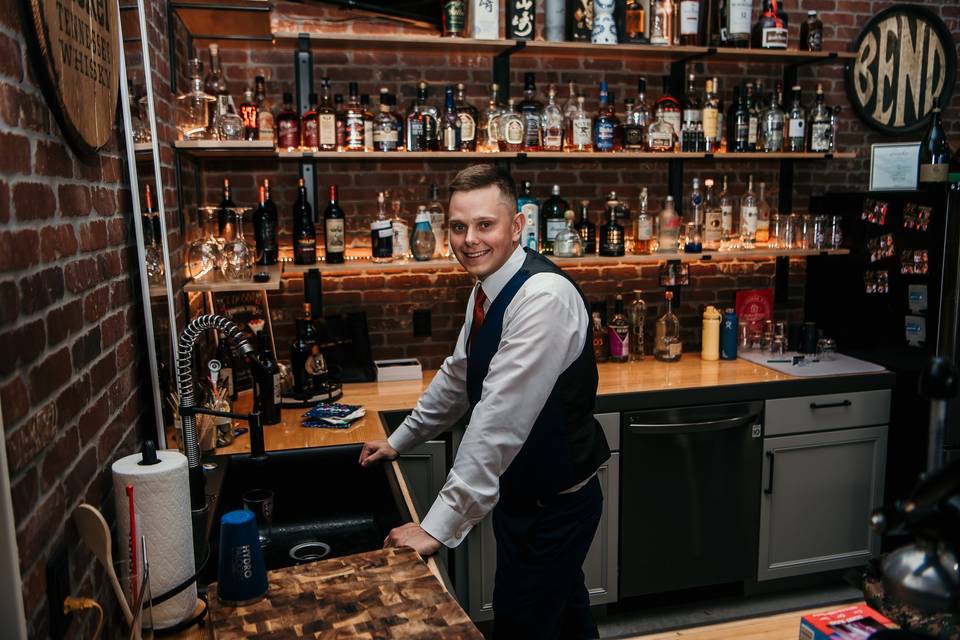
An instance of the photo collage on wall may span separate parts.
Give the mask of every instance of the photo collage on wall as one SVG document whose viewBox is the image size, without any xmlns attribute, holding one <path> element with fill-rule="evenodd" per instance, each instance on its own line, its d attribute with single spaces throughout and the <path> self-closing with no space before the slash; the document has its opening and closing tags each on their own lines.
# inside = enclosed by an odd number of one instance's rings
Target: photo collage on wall
<svg viewBox="0 0 960 640">
<path fill-rule="evenodd" d="M 861 213 L 861 220 L 881 228 L 881 233 L 866 240 L 866 248 L 871 266 L 884 267 L 884 261 L 899 257 L 899 274 L 904 275 L 927 275 L 929 270 L 929 251 L 924 248 L 897 247 L 898 242 L 892 229 L 888 227 L 887 220 L 891 212 L 891 203 L 878 199 L 866 198 Z M 902 229 L 914 233 L 924 233 L 928 230 L 933 207 L 907 202 L 903 207 Z M 889 293 L 890 267 L 866 270 L 864 276 L 865 291 L 869 294 L 884 294 Z"/>
</svg>

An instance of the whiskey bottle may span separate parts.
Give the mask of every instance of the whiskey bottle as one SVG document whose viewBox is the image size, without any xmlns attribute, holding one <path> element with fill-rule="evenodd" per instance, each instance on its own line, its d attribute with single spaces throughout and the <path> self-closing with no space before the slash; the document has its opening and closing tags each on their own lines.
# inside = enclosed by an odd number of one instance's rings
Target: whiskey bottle
<svg viewBox="0 0 960 640">
<path fill-rule="evenodd" d="M 779 11 L 778 0 L 764 0 L 762 10 L 757 22 L 754 26 L 753 33 L 753 47 L 767 49 L 787 49 L 788 31 L 787 25 Z"/>
<path fill-rule="evenodd" d="M 822 51 L 823 25 L 817 14 L 816 10 L 809 10 L 805 21 L 801 24 L 800 35 L 799 49 L 803 51 Z"/>
<path fill-rule="evenodd" d="M 252 141 L 258 139 L 258 131 L 257 106 L 254 100 L 253 90 L 248 87 L 243 94 L 243 100 L 240 106 L 240 115 L 243 121 L 244 133 L 244 140 Z"/>
<path fill-rule="evenodd" d="M 255 91 L 254 98 L 257 109 L 258 140 L 265 141 L 273 141 L 275 136 L 275 120 L 272 112 L 270 103 L 266 100 L 265 80 L 263 76 L 255 76 Z"/>
<path fill-rule="evenodd" d="M 649 42 L 649 30 L 648 26 L 650 11 L 650 0 L 627 0 L 625 8 L 625 42 L 632 43 L 645 44 Z"/>
<path fill-rule="evenodd" d="M 393 111 L 393 107 L 396 103 L 395 97 L 384 87 L 380 92 L 380 100 L 379 111 L 374 119 L 373 136 L 373 151 L 397 151 L 402 145 L 401 133 L 403 128 L 400 119 Z"/>
<path fill-rule="evenodd" d="M 370 110 L 370 96 L 367 94 L 361 94 L 360 99 L 361 110 L 363 115 L 364 145 L 364 151 L 368 152 L 373 151 L 373 129 L 374 115 Z"/>
<path fill-rule="evenodd" d="M 264 186 L 259 186 L 259 203 L 253 215 L 253 220 L 257 265 L 269 265 L 276 264 L 278 256 L 276 219 L 271 219 L 270 213 L 266 205 L 266 190 Z"/>
<path fill-rule="evenodd" d="M 680 325 L 678 317 L 672 312 L 673 291 L 665 291 L 666 311 L 657 321 L 656 326 L 654 344 L 654 357 L 658 360 L 666 362 L 674 362 L 680 360 L 682 356 L 682 343 L 680 337 Z"/>
<path fill-rule="evenodd" d="M 321 94 L 320 103 L 317 109 L 318 117 L 318 146 L 320 151 L 333 151 L 337 149 L 338 142 L 337 129 L 337 113 L 335 107 L 331 102 L 330 85 L 330 80 L 327 78 L 321 78 Z"/>
<path fill-rule="evenodd" d="M 629 361 L 642 361 L 644 357 L 645 346 L 644 333 L 646 318 L 646 304 L 642 297 L 642 291 L 634 290 L 634 299 L 630 304 L 627 310 L 627 315 L 630 328 Z"/>
<path fill-rule="evenodd" d="M 477 133 L 478 113 L 476 109 L 466 101 L 465 92 L 465 87 L 463 83 L 456 84 L 455 106 L 457 115 L 460 121 L 461 150 L 468 151 L 475 151 L 477 148 Z"/>
<path fill-rule="evenodd" d="M 625 315 L 623 299 L 621 294 L 617 294 L 615 304 L 615 312 L 608 325 L 609 360 L 612 362 L 624 362 L 628 361 L 630 352 L 630 326 Z"/>
<path fill-rule="evenodd" d="M 944 133 L 941 115 L 941 103 L 939 95 L 934 102 L 929 128 L 920 145 L 919 156 L 919 181 L 923 183 L 942 183 L 947 182 L 949 175 L 949 169 L 951 157 L 950 147 Z"/>
<path fill-rule="evenodd" d="M 599 311 L 594 311 L 591 313 L 592 327 L 592 342 L 595 360 L 599 363 L 606 362 L 609 356 L 608 349 L 608 337 L 606 328 L 603 325 L 601 316 Z"/>
<path fill-rule="evenodd" d="M 548 90 L 548 100 L 543 109 L 542 118 L 543 140 L 543 150 L 548 151 L 563 151 L 563 124 L 564 118 L 563 113 L 560 108 L 556 103 L 556 90 L 555 86 L 551 84 Z"/>
<path fill-rule="evenodd" d="M 596 238 L 597 227 L 589 220 L 589 200 L 581 200 L 579 208 L 579 218 L 575 224 L 575 228 L 579 234 L 582 242 L 584 255 L 593 255 L 597 253 Z"/>
<path fill-rule="evenodd" d="M 593 122 L 591 118 L 584 108 L 584 96 L 578 96 L 577 101 L 577 110 L 571 121 L 569 137 L 571 141 L 571 151 L 590 151 L 593 147 Z"/>
<path fill-rule="evenodd" d="M 345 215 L 338 202 L 338 191 L 336 185 L 329 185 L 329 201 L 324 213 L 324 222 L 325 262 L 329 264 L 340 264 L 344 262 L 345 248 Z"/>
<path fill-rule="evenodd" d="M 501 115 L 499 119 L 498 144 L 500 151 L 520 151 L 523 147 L 525 138 L 524 131 L 524 118 L 516 111 L 514 99 L 508 99 L 508 107 Z"/>
<path fill-rule="evenodd" d="M 498 103 L 498 99 L 497 95 L 499 87 L 496 83 L 491 85 L 491 96 L 480 120 L 477 134 L 478 138 L 477 148 L 481 151 L 491 152 L 499 150 L 499 120 L 503 111 Z"/>
<path fill-rule="evenodd" d="M 721 44 L 727 47 L 746 48 L 750 46 L 753 0 L 726 0 L 723 13 L 723 25 L 721 29 Z"/>
<path fill-rule="evenodd" d="M 346 108 L 344 110 L 344 150 L 349 151 L 365 151 L 365 121 L 364 112 L 360 104 L 358 86 L 357 82 L 349 82 L 349 96 Z"/>
<path fill-rule="evenodd" d="M 624 122 L 624 140 L 623 145 L 625 149 L 641 151 L 647 149 L 647 127 L 651 124 L 652 120 L 649 105 L 646 99 L 646 78 L 640 78 L 638 82 L 638 97 L 632 108 L 626 111 Z"/>
<path fill-rule="evenodd" d="M 569 207 L 568 203 L 560 195 L 560 185 L 553 185 L 550 197 L 544 201 L 540 210 L 541 214 L 541 222 L 542 254 L 551 255 L 554 251 L 554 240 L 557 234 L 566 228 L 565 214 Z"/>
<path fill-rule="evenodd" d="M 618 122 L 615 116 L 611 115 L 609 108 L 607 83 L 603 80 L 600 84 L 600 94 L 598 111 L 593 121 L 593 150 L 597 152 L 611 152 L 615 150 L 615 130 Z"/>
<path fill-rule="evenodd" d="M 286 151 L 294 151 L 301 145 L 300 117 L 293 106 L 293 98 L 292 93 L 286 91 L 283 95 L 283 105 L 276 119 L 277 125 L 277 145 L 278 149 Z"/>
<path fill-rule="evenodd" d="M 562 108 L 564 121 L 563 120 L 564 132 L 564 151 L 573 151 L 572 132 L 572 122 L 577 113 L 578 109 L 577 96 L 575 88 L 575 83 L 571 81 L 569 84 L 569 95 Z"/>
<path fill-rule="evenodd" d="M 440 126 L 439 135 L 441 143 L 441 150 L 451 152 L 460 151 L 461 145 L 462 125 L 456 109 L 453 86 L 447 85 L 445 92 L 445 104 L 444 111 L 440 119 Z"/>
<path fill-rule="evenodd" d="M 317 99 L 317 94 L 311 93 L 309 96 L 309 105 L 307 109 L 303 114 L 301 118 L 301 141 L 300 145 L 303 149 L 315 151 L 319 148 L 319 119 Z"/>
<path fill-rule="evenodd" d="M 599 252 L 600 256 L 616 257 L 625 255 L 625 246 L 624 229 L 617 221 L 615 208 L 609 208 L 609 216 L 607 224 L 601 230 L 602 239 Z"/>
<path fill-rule="evenodd" d="M 699 38 L 700 28 L 700 0 L 680 0 L 679 5 L 679 23 L 678 28 L 680 44 L 686 46 L 696 46 L 700 44 Z"/>
<path fill-rule="evenodd" d="M 721 124 L 720 101 L 715 92 L 715 80 L 706 80 L 706 88 L 705 97 L 702 110 L 703 132 L 705 140 L 705 152 L 716 152 L 720 151 L 721 143 Z"/>
<path fill-rule="evenodd" d="M 783 151 L 785 114 L 781 105 L 782 101 L 782 91 L 780 83 L 778 82 L 769 106 L 764 113 L 761 128 L 762 150 L 768 152 L 778 152 Z"/>
<path fill-rule="evenodd" d="M 654 227 L 653 223 L 653 219 L 649 212 L 648 190 L 645 186 L 641 191 L 639 199 L 638 213 L 635 222 L 633 253 L 644 255 L 652 253 L 654 241 L 653 236 Z"/>
<path fill-rule="evenodd" d="M 442 10 L 442 37 L 463 37 L 466 23 L 466 0 L 443 0 Z"/>
<path fill-rule="evenodd" d="M 316 236 L 311 207 L 307 199 L 304 179 L 300 177 L 298 187 L 298 196 L 293 208 L 293 228 L 294 264 L 316 264 Z"/>
<path fill-rule="evenodd" d="M 740 207 L 740 248 L 747 249 L 753 249 L 755 245 L 757 232 L 758 206 L 755 194 L 753 190 L 753 177 L 751 173 L 748 179 L 748 183 L 747 190 L 741 198 Z"/>
<path fill-rule="evenodd" d="M 761 111 L 759 104 L 759 100 L 756 96 L 753 83 L 747 83 L 745 103 L 749 116 L 748 127 L 747 151 L 757 151 L 760 145 L 760 140 L 759 135 L 760 131 Z"/>
<path fill-rule="evenodd" d="M 801 152 L 805 151 L 806 134 L 806 119 L 804 109 L 801 102 L 801 90 L 800 86 L 793 86 L 792 89 L 793 96 L 790 110 L 787 114 L 785 127 L 787 136 L 786 141 L 786 150 L 790 152 Z"/>
<path fill-rule="evenodd" d="M 662 116 L 665 121 L 671 125 L 674 137 L 674 141 L 671 145 L 671 149 L 679 142 L 679 138 L 683 122 L 682 117 L 682 110 L 679 102 L 670 92 L 669 86 L 670 82 L 669 77 L 664 76 L 662 83 L 662 93 L 655 103 L 654 108 L 655 117 L 658 119 Z"/>
<path fill-rule="evenodd" d="M 438 114 L 437 109 L 428 103 L 428 83 L 422 80 L 418 85 L 416 100 L 407 117 L 406 133 L 407 151 L 433 151 L 439 148 L 438 134 Z"/>
<path fill-rule="evenodd" d="M 713 179 L 706 179 L 704 182 L 705 187 L 704 202 L 703 248 L 707 250 L 719 250 L 723 236 L 722 221 L 722 212 L 719 200 L 715 192 Z"/>
<path fill-rule="evenodd" d="M 378 212 L 377 216 L 371 224 L 371 245 L 372 261 L 376 263 L 392 262 L 393 258 L 393 230 L 391 221 L 387 216 L 385 200 L 385 194 L 381 191 L 377 196 Z"/>
<path fill-rule="evenodd" d="M 664 46 L 670 46 L 673 40 L 674 24 L 674 5 L 672 0 L 651 0 L 650 37 L 649 41 L 651 45 Z"/>
<path fill-rule="evenodd" d="M 817 84 L 815 103 L 809 117 L 809 151 L 814 152 L 825 153 L 831 151 L 833 138 L 831 110 L 824 103 L 824 94 L 822 84 Z"/>
<path fill-rule="evenodd" d="M 659 226 L 658 237 L 658 253 L 677 253 L 679 249 L 680 226 L 681 226 L 680 218 L 675 209 L 673 197 L 668 195 L 665 200 L 664 206 L 658 217 Z"/>
<path fill-rule="evenodd" d="M 519 105 L 519 110 L 523 121 L 524 129 L 522 151 L 538 151 L 542 149 L 542 142 L 541 119 L 543 108 L 543 104 L 536 99 L 535 75 L 529 71 L 524 77 L 524 98 Z"/>
<path fill-rule="evenodd" d="M 680 131 L 681 145 L 680 151 L 690 152 L 697 151 L 698 147 L 696 136 L 697 124 L 702 122 L 702 104 L 695 86 L 695 75 L 691 73 L 688 77 L 688 83 L 682 109 L 682 122 Z"/>
</svg>

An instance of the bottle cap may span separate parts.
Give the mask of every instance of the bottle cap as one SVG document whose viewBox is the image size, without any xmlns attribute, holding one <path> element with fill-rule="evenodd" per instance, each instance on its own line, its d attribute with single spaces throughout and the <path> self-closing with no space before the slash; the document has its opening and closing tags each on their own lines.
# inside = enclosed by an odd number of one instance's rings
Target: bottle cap
<svg viewBox="0 0 960 640">
<path fill-rule="evenodd" d="M 808 16 L 814 17 L 817 15 L 817 11 L 815 10 L 808 10 L 807 13 Z"/>
<path fill-rule="evenodd" d="M 721 315 L 717 309 L 713 305 L 708 305 L 705 309 L 702 317 L 706 320 L 720 319 Z"/>
<path fill-rule="evenodd" d="M 416 215 L 415 222 L 416 224 L 425 223 L 430 224 L 430 217 L 424 206 L 418 206 L 418 211 Z"/>
</svg>

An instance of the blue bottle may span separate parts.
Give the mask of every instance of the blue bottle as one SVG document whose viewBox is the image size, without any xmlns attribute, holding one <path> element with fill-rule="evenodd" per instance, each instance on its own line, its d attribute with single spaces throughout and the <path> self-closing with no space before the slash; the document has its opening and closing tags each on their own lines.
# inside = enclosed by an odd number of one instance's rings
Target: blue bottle
<svg viewBox="0 0 960 640">
<path fill-rule="evenodd" d="M 524 246 L 536 251 L 539 251 L 540 233 L 540 202 L 531 194 L 531 183 L 528 181 L 523 181 L 521 187 L 521 192 L 517 199 L 517 212 L 524 214 L 526 222 L 521 237 Z"/>
<path fill-rule="evenodd" d="M 612 107 L 609 103 L 608 85 L 604 80 L 600 84 L 600 99 L 598 112 L 593 121 L 593 146 L 595 152 L 611 152 L 615 150 L 617 118 L 612 112 Z"/>
<path fill-rule="evenodd" d="M 738 334 L 738 319 L 737 315 L 733 309 L 726 309 L 723 316 L 720 328 L 720 360 L 736 360 L 737 356 Z"/>
</svg>

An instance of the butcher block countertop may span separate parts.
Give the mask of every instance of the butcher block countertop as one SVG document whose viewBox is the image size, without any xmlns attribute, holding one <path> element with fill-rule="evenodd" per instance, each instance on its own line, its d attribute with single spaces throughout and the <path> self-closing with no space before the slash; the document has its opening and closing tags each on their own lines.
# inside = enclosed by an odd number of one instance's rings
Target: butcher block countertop
<svg viewBox="0 0 960 640">
<path fill-rule="evenodd" d="M 757 385 L 785 391 L 783 395 L 795 395 L 799 393 L 830 393 L 839 378 L 867 380 L 869 388 L 883 388 L 892 386 L 893 375 L 888 373 L 859 376 L 836 376 L 828 378 L 800 378 L 784 374 L 740 359 L 732 361 L 702 361 L 696 353 L 686 353 L 679 362 L 665 363 L 649 358 L 641 362 L 598 364 L 599 379 L 597 412 L 634 408 L 639 397 L 648 402 L 658 398 L 687 404 L 693 392 L 710 396 L 709 402 L 729 402 L 757 392 Z M 343 396 L 338 402 L 365 406 L 366 416 L 346 429 L 308 428 L 301 426 L 300 421 L 305 409 L 284 409 L 282 423 L 264 428 L 266 450 L 294 449 L 360 443 L 386 436 L 378 415 L 379 411 L 413 408 L 436 372 L 427 371 L 421 380 L 385 382 L 351 383 L 344 385 Z M 249 435 L 239 436 L 231 445 L 217 449 L 220 454 L 249 452 Z M 251 400 L 249 391 L 241 394 L 234 408 L 240 412 L 249 411 Z"/>
<path fill-rule="evenodd" d="M 443 637 L 453 640 L 482 640 L 482 635 L 457 603 L 414 551 L 408 548 L 390 548 L 294 566 L 269 572 L 269 590 L 267 596 L 259 602 L 244 607 L 227 607 L 216 600 L 216 584 L 209 587 L 210 622 L 217 640 L 237 640 L 247 638 L 371 638 Z"/>
</svg>

